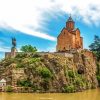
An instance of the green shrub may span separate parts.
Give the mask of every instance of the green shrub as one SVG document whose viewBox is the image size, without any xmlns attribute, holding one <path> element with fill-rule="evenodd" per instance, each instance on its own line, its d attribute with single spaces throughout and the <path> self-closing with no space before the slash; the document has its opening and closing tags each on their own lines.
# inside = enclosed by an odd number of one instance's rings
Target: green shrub
<svg viewBox="0 0 100 100">
<path fill-rule="evenodd" d="M 13 90 L 11 86 L 9 85 L 5 87 L 5 91 L 8 92 L 12 92 Z"/>
<path fill-rule="evenodd" d="M 100 63 L 97 63 L 97 73 L 96 71 L 97 79 L 100 87 Z"/>
<path fill-rule="evenodd" d="M 68 76 L 72 78 L 76 77 L 75 76 L 73 71 L 71 70 L 68 71 Z"/>
<path fill-rule="evenodd" d="M 97 75 L 99 75 L 100 73 L 100 63 L 97 63 Z"/>
<path fill-rule="evenodd" d="M 30 81 L 25 79 L 26 80 L 18 80 L 17 83 L 18 86 L 31 87 L 31 82 Z"/>
<path fill-rule="evenodd" d="M 26 53 L 20 52 L 22 53 L 18 53 L 16 56 L 16 58 L 22 58 L 27 57 L 27 53 Z"/>
<path fill-rule="evenodd" d="M 37 87 L 33 85 L 32 86 L 33 93 L 34 92 L 39 89 L 37 88 L 39 87 Z"/>
<path fill-rule="evenodd" d="M 76 92 L 75 91 L 75 86 L 73 85 L 70 85 L 63 87 L 63 92 L 70 93 Z"/>
<path fill-rule="evenodd" d="M 24 68 L 23 64 L 19 63 L 17 63 L 16 68 Z"/>
<path fill-rule="evenodd" d="M 35 62 L 39 62 L 40 60 L 40 58 L 31 58 L 29 61 L 30 64 Z"/>
<path fill-rule="evenodd" d="M 97 75 L 97 79 L 100 87 L 100 75 Z"/>
<path fill-rule="evenodd" d="M 32 53 L 30 52 L 34 53 L 37 52 L 37 48 L 32 46 L 33 45 L 24 45 L 26 46 L 22 46 L 20 50 L 23 52 L 29 52 Z"/>
<path fill-rule="evenodd" d="M 100 83 L 100 75 L 99 76 L 98 74 L 97 79 Z"/>
<path fill-rule="evenodd" d="M 52 78 L 52 74 L 50 70 L 48 68 L 44 67 L 39 67 L 38 66 L 37 71 L 39 74 L 40 75 L 44 78 Z"/>
<path fill-rule="evenodd" d="M 75 79 L 75 84 L 78 86 L 83 86 L 84 83 L 83 83 L 82 79 L 78 78 Z"/>
</svg>

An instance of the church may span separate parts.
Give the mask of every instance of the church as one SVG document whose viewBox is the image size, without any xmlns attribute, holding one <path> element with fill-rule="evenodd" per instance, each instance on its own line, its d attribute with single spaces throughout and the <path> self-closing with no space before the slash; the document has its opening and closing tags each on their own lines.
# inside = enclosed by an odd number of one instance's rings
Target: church
<svg viewBox="0 0 100 100">
<path fill-rule="evenodd" d="M 57 42 L 56 51 L 59 52 L 63 52 L 71 50 L 74 50 L 83 49 L 83 37 L 80 36 L 80 32 L 79 28 L 75 28 L 75 23 L 72 18 L 71 16 L 70 16 L 67 21 L 66 23 L 66 27 L 62 29 L 61 33 L 59 34 L 57 38 Z"/>
</svg>

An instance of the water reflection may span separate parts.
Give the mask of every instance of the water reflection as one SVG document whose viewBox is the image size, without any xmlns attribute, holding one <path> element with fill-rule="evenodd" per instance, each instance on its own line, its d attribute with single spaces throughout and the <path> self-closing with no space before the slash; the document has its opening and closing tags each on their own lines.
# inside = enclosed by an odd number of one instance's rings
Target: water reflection
<svg viewBox="0 0 100 100">
<path fill-rule="evenodd" d="M 93 89 L 95 90 L 90 90 L 82 92 L 76 93 L 69 93 L 71 94 L 63 93 L 48 93 L 42 94 L 32 93 L 34 94 L 30 93 L 0 93 L 0 100 L 100 100 L 100 89 Z"/>
</svg>

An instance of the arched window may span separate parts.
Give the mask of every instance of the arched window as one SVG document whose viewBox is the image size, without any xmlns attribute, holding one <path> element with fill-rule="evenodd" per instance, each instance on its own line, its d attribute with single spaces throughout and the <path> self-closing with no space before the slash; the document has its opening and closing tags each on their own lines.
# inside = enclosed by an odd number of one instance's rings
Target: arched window
<svg viewBox="0 0 100 100">
<path fill-rule="evenodd" d="M 66 50 L 65 46 L 64 49 L 63 47 L 64 51 Z"/>
</svg>

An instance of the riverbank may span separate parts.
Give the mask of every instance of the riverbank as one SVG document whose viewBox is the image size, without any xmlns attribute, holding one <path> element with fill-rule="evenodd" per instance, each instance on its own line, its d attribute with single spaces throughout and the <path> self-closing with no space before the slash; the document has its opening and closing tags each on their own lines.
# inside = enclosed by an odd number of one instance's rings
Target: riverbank
<svg viewBox="0 0 100 100">
<path fill-rule="evenodd" d="M 98 89 L 87 90 L 83 92 L 71 93 L 44 93 L 46 94 L 42 93 L 0 93 L 0 100 L 67 100 L 65 99 L 70 100 L 99 100 L 100 98 L 100 88 L 96 88 Z"/>
</svg>

